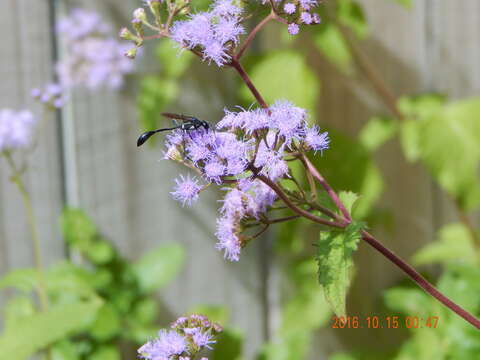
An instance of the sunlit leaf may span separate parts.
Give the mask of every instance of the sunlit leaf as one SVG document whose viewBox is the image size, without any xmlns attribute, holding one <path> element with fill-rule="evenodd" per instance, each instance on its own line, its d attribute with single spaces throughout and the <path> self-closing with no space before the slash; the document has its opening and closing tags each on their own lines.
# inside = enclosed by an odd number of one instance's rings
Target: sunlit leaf
<svg viewBox="0 0 480 360">
<path fill-rule="evenodd" d="M 315 34 L 315 44 L 327 59 L 339 68 L 344 73 L 349 75 L 354 73 L 353 58 L 347 43 L 337 26 L 331 23 L 327 23 L 323 25 L 320 25 L 318 30 Z"/>
<path fill-rule="evenodd" d="M 177 244 L 172 244 L 170 245 L 163 245 L 155 249 L 150 251 L 142 258 L 133 264 L 133 270 L 138 280 L 140 288 L 143 292 L 151 292 L 164 286 L 176 276 L 183 266 L 185 256 L 183 248 Z"/>
<path fill-rule="evenodd" d="M 478 256 L 472 240 L 472 237 L 467 228 L 461 224 L 455 223 L 444 226 L 439 232 L 439 239 L 432 243 L 428 244 L 421 249 L 414 255 L 413 260 L 418 265 L 434 263 L 447 263 L 454 262 L 476 264 Z"/>
<path fill-rule="evenodd" d="M 0 360 L 10 360 L 12 359 L 22 360 L 43 349 L 50 344 L 67 336 L 85 329 L 95 317 L 96 312 L 101 303 L 97 300 L 87 302 L 68 304 L 53 307 L 46 312 L 38 313 L 18 322 L 15 327 L 11 328 L 4 332 L 0 338 Z"/>
<path fill-rule="evenodd" d="M 385 117 L 373 117 L 363 128 L 360 133 L 359 138 L 360 142 L 365 146 L 365 148 L 371 151 L 375 151 L 386 142 L 392 138 L 396 134 L 398 127 L 397 120 L 391 118 Z"/>
<path fill-rule="evenodd" d="M 315 112 L 317 98 L 320 86 L 318 78 L 312 71 L 307 64 L 305 58 L 300 54 L 293 51 L 279 51 L 269 53 L 258 62 L 254 66 L 249 72 L 252 81 L 258 89 L 266 101 L 270 104 L 279 99 L 285 99 L 291 101 L 297 106 L 308 109 L 311 114 Z M 254 99 L 246 86 L 242 86 L 241 91 L 242 98 L 251 103 Z"/>
<path fill-rule="evenodd" d="M 346 297 L 348 288 L 350 284 L 351 269 L 353 265 L 353 254 L 357 247 L 361 236 L 360 233 L 363 227 L 363 223 L 352 222 L 344 229 L 320 233 L 319 240 L 317 244 L 317 255 L 319 283 L 323 286 L 326 298 L 337 316 L 346 316 Z"/>
</svg>

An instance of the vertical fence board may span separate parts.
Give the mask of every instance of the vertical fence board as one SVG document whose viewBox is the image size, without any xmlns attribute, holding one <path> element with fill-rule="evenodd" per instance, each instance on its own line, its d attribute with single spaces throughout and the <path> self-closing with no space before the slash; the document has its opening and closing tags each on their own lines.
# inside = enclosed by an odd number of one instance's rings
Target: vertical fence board
<svg viewBox="0 0 480 360">
<path fill-rule="evenodd" d="M 33 103 L 30 94 L 32 88 L 43 85 L 49 81 L 52 73 L 49 13 L 47 1 L 33 3 L 26 0 L 7 0 L 0 3 L 0 32 L 9 36 L 3 36 L 0 60 L 0 73 L 2 81 L 0 88 L 0 108 L 10 108 L 18 110 L 27 108 L 34 111 L 37 116 L 41 115 L 40 106 Z M 26 185 L 31 194 L 40 233 L 42 251 L 46 264 L 50 263 L 63 256 L 63 246 L 58 233 L 57 219 L 62 206 L 62 184 L 57 133 L 57 125 L 53 116 L 48 115 L 46 119 L 35 150 L 28 158 L 29 169 L 25 176 Z M 19 193 L 8 178 L 10 173 L 3 159 L 0 165 L 1 179 L 0 189 L 1 203 L 1 238 L 0 271 L 25 266 L 33 266 L 33 257 L 29 230 L 25 219 L 25 211 Z M 17 157 L 18 162 L 22 159 Z"/>
</svg>

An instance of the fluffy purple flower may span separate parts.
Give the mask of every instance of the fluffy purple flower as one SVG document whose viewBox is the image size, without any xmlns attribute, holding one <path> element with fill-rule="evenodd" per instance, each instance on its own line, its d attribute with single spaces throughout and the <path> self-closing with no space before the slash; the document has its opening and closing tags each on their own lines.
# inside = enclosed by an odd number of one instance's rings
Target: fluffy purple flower
<svg viewBox="0 0 480 360">
<path fill-rule="evenodd" d="M 203 332 L 199 329 L 197 329 L 197 330 L 192 336 L 193 341 L 195 345 L 201 348 L 205 348 L 211 350 L 212 350 L 211 344 L 215 344 L 216 342 L 213 338 L 212 334 L 211 334 L 207 332 Z"/>
<path fill-rule="evenodd" d="M 305 139 L 306 144 L 312 149 L 316 151 L 322 151 L 328 149 L 329 147 L 330 140 L 327 132 L 320 133 L 318 126 L 314 126 L 306 130 Z"/>
<path fill-rule="evenodd" d="M 299 27 L 300 26 L 295 23 L 292 23 L 288 25 L 288 31 L 290 35 L 296 35 L 298 34 L 300 29 Z"/>
<path fill-rule="evenodd" d="M 310 13 L 306 12 L 302 12 L 300 16 L 302 23 L 307 24 L 311 24 L 313 22 L 312 15 Z"/>
<path fill-rule="evenodd" d="M 224 17 L 239 17 L 242 11 L 241 8 L 240 8 L 233 4 L 231 0 L 216 0 L 213 4 L 212 9 L 212 13 L 217 16 Z"/>
<path fill-rule="evenodd" d="M 26 148 L 30 143 L 32 136 L 34 124 L 38 121 L 31 112 L 25 110 L 21 111 L 15 111 L 8 109 L 0 110 L 0 151 Z"/>
<path fill-rule="evenodd" d="M 289 101 L 282 100 L 274 103 L 269 110 L 271 110 L 272 126 L 278 129 L 279 135 L 285 137 L 285 142 L 288 147 L 294 138 L 303 136 L 306 124 L 306 111 L 303 109 L 295 106 Z"/>
<path fill-rule="evenodd" d="M 304 10 L 309 10 L 312 8 L 317 6 L 318 5 L 318 1 L 316 0 L 299 0 L 299 2 L 301 6 Z"/>
<path fill-rule="evenodd" d="M 312 16 L 313 23 L 315 24 L 319 24 L 321 23 L 321 19 L 319 15 L 320 14 L 314 13 Z"/>
<path fill-rule="evenodd" d="M 212 160 L 207 162 L 204 167 L 204 170 L 205 176 L 208 180 L 213 182 L 220 183 L 221 181 L 221 176 L 225 175 L 225 171 L 226 169 L 225 165 L 216 159 L 212 159 Z"/>
<path fill-rule="evenodd" d="M 175 179 L 176 184 L 174 190 L 171 194 L 174 199 L 182 203 L 183 206 L 187 205 L 190 206 L 198 199 L 201 188 L 198 183 L 196 179 L 189 176 L 185 177 L 182 175 L 180 175 L 180 179 Z"/>
<path fill-rule="evenodd" d="M 230 49 L 229 42 L 238 43 L 238 36 L 246 32 L 240 23 L 240 19 L 241 9 L 237 7 L 229 0 L 217 0 L 211 7 L 209 12 L 202 12 L 192 15 L 189 20 L 181 21 L 176 21 L 171 28 L 171 38 L 182 46 L 191 49 L 197 47 L 202 47 L 203 59 L 209 62 L 214 61 L 218 66 L 222 66 L 231 59 L 228 53 Z"/>
<path fill-rule="evenodd" d="M 216 235 L 218 239 L 216 246 L 217 249 L 224 251 L 224 257 L 231 261 L 238 261 L 240 256 L 241 248 L 240 242 L 236 229 L 238 225 L 238 220 L 233 217 L 222 217 L 217 220 L 217 228 Z"/>
<path fill-rule="evenodd" d="M 173 330 L 165 331 L 167 330 L 160 330 L 158 334 L 158 338 L 154 340 L 147 343 L 137 350 L 139 354 L 143 359 L 152 360 L 168 360 L 173 355 L 179 355 L 187 350 L 187 343 L 185 337 Z"/>
<path fill-rule="evenodd" d="M 68 17 L 60 20 L 56 31 L 65 38 L 68 56 L 57 64 L 56 69 L 62 86 L 69 87 L 81 85 L 91 89 L 95 89 L 105 85 L 113 89 L 118 89 L 123 83 L 124 75 L 133 72 L 133 63 L 123 55 L 128 49 L 128 45 L 122 44 L 109 35 L 109 27 L 102 22 L 98 14 L 76 9 Z"/>
<path fill-rule="evenodd" d="M 286 14 L 291 14 L 295 13 L 296 9 L 296 5 L 292 3 L 286 3 L 284 6 L 284 10 Z"/>
</svg>

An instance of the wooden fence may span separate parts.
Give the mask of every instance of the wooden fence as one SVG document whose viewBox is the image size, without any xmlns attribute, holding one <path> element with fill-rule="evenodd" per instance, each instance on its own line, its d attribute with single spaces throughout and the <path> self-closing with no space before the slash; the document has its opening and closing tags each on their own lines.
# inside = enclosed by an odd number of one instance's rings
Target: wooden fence
<svg viewBox="0 0 480 360">
<path fill-rule="evenodd" d="M 58 215 L 65 204 L 81 206 L 92 216 L 102 231 L 130 258 L 135 258 L 159 243 L 176 241 L 185 245 L 188 258 L 186 267 L 177 280 L 161 296 L 170 312 L 179 314 L 199 303 L 226 305 L 231 309 L 233 323 L 245 333 L 247 359 L 251 358 L 278 319 L 277 303 L 278 273 L 266 255 L 267 246 L 251 246 L 238 264 L 226 263 L 214 247 L 215 194 L 209 193 L 192 209 L 181 208 L 168 195 L 176 167 L 166 162 L 158 163 L 161 154 L 157 151 L 137 151 L 135 141 L 138 130 L 135 107 L 135 84 L 118 94 L 107 91 L 92 93 L 76 90 L 68 107 L 56 118 L 52 117 L 44 130 L 38 147 L 32 156 L 27 180 L 39 221 L 43 253 L 48 264 L 65 258 L 65 249 L 58 230 Z M 363 0 L 373 34 L 364 45 L 368 55 L 397 95 L 429 91 L 440 91 L 456 97 L 480 95 L 480 2 L 476 0 L 414 0 L 414 10 L 407 11 L 388 0 Z M 129 20 L 131 11 L 140 5 L 140 0 L 82 0 L 74 1 L 36 0 L 1 0 L 0 5 L 0 32 L 2 39 L 0 54 L 0 108 L 35 108 L 29 90 L 52 79 L 55 48 L 52 22 L 69 8 L 78 6 L 103 12 L 111 22 L 119 26 Z M 386 190 L 381 202 L 394 210 L 395 227 L 393 233 L 379 235 L 383 242 L 406 258 L 416 249 L 433 238 L 435 228 L 452 218 L 452 210 L 423 169 L 406 163 L 396 142 L 387 145 L 377 159 L 386 181 Z M 386 112 L 363 77 L 359 75 L 354 82 L 347 81 L 319 57 L 313 63 L 323 83 L 317 111 L 323 122 L 354 134 L 371 115 Z M 11 269 L 33 265 L 33 256 L 21 201 L 9 182 L 5 165 L 0 163 L 0 275 Z M 350 311 L 368 315 L 374 313 L 380 291 L 404 276 L 370 249 L 362 245 L 358 258 L 358 276 L 353 289 Z M 350 345 L 372 341 L 377 335 L 368 331 L 334 333 L 323 329 L 312 359 L 323 359 L 333 349 L 341 349 L 344 341 Z M 211 103 L 212 98 L 222 99 L 220 93 L 207 94 L 198 91 L 189 97 L 192 104 Z M 203 105 L 204 116 L 209 115 L 208 105 Z M 374 295 L 374 299 L 366 300 L 365 292 Z M 220 100 L 215 106 L 221 108 Z"/>
</svg>

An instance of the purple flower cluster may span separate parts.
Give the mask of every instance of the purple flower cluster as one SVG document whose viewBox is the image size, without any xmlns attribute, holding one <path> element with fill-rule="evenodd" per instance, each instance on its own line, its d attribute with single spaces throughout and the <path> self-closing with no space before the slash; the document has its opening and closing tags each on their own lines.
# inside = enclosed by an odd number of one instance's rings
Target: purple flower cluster
<svg viewBox="0 0 480 360">
<path fill-rule="evenodd" d="M 25 110 L 21 111 L 15 111 L 8 109 L 0 110 L 0 151 L 6 151 L 25 148 L 30 144 L 32 136 L 33 127 L 37 121 L 31 112 Z"/>
<path fill-rule="evenodd" d="M 67 50 L 67 57 L 57 64 L 57 72 L 62 86 L 69 87 L 79 85 L 85 86 L 91 89 L 95 89 L 101 86 L 106 86 L 116 89 L 123 84 L 124 75 L 133 71 L 133 63 L 123 56 L 129 47 L 120 43 L 110 36 L 110 27 L 103 22 L 98 14 L 80 9 L 74 9 L 68 18 L 61 19 L 57 25 L 57 32 L 63 36 Z"/>
<path fill-rule="evenodd" d="M 51 83 L 42 88 L 36 88 L 32 89 L 31 94 L 34 98 L 38 100 L 44 104 L 56 108 L 60 108 L 64 106 L 66 101 L 66 96 L 65 96 L 63 87 L 59 84 L 55 83 Z"/>
<path fill-rule="evenodd" d="M 298 3 L 288 2 L 283 5 L 283 11 L 289 22 L 288 31 L 291 35 L 295 35 L 299 33 L 300 28 L 299 24 L 311 25 L 318 24 L 322 21 L 317 13 L 312 13 L 313 9 L 319 5 L 318 0 L 299 0 Z"/>
<path fill-rule="evenodd" d="M 289 177 L 289 169 L 285 157 L 296 149 L 322 151 L 329 148 L 328 132 L 321 132 L 317 126 L 309 127 L 306 120 L 306 111 L 287 101 L 278 101 L 267 109 L 255 109 L 236 112 L 225 111 L 225 115 L 216 127 L 216 131 L 202 129 L 186 132 L 178 129 L 167 135 L 165 158 L 181 161 L 198 171 L 206 182 L 220 184 L 232 184 L 226 191 L 220 210 L 220 215 L 217 221 L 216 235 L 218 240 L 216 248 L 224 251 L 226 259 L 238 262 L 241 250 L 245 243 L 242 233 L 242 222 L 251 219 L 259 219 L 277 199 L 276 193 L 254 175 L 261 174 L 273 181 Z M 181 176 L 177 181 L 172 196 L 183 204 L 191 205 L 198 197 L 201 187 L 195 178 Z"/>
<path fill-rule="evenodd" d="M 213 338 L 223 330 L 218 324 L 212 323 L 204 316 L 196 315 L 192 315 L 188 317 L 181 317 L 172 324 L 170 330 L 160 330 L 156 339 L 148 342 L 137 350 L 141 358 L 149 360 L 189 360 L 194 359 L 197 354 L 205 349 L 212 350 L 211 346 L 217 342 Z M 200 360 L 209 360 L 204 357 Z"/>
<path fill-rule="evenodd" d="M 171 28 L 171 38 L 185 48 L 198 50 L 202 53 L 204 60 L 215 62 L 218 66 L 222 66 L 228 62 L 231 58 L 230 51 L 233 46 L 238 44 L 239 36 L 246 32 L 240 23 L 241 9 L 233 4 L 231 0 L 216 0 L 212 5 L 209 12 L 202 12 L 191 15 L 188 20 L 180 21 L 176 21 Z"/>
</svg>

